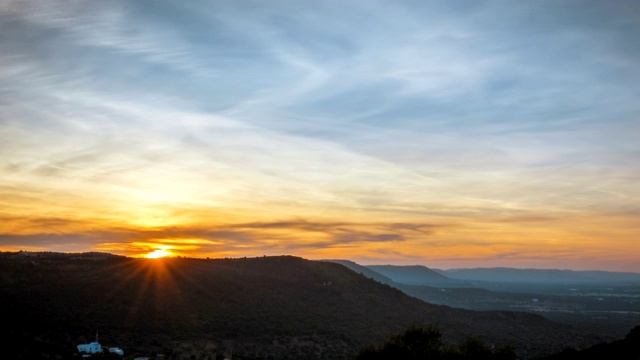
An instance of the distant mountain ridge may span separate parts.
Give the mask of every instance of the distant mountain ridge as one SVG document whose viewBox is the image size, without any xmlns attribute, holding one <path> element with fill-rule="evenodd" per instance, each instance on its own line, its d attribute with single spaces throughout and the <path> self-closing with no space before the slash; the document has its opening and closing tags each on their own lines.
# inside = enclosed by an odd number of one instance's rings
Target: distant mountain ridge
<svg viewBox="0 0 640 360">
<path fill-rule="evenodd" d="M 363 275 L 378 282 L 394 286 L 395 282 L 390 278 L 384 275 L 365 266 L 356 263 L 352 261 L 348 260 L 334 259 L 336 260 L 321 260 L 324 261 L 331 262 L 340 264 L 355 272 Z"/>
<path fill-rule="evenodd" d="M 431 286 L 439 287 L 462 286 L 466 283 L 457 279 L 452 279 L 425 266 L 419 265 L 402 266 L 390 265 L 368 265 L 366 267 L 389 278 L 397 283 L 408 285 Z M 465 285 L 471 286 L 469 283 Z"/>
<path fill-rule="evenodd" d="M 591 270 L 536 269 L 532 268 L 526 269 L 502 267 L 486 268 L 459 268 L 446 270 L 431 268 L 421 265 L 360 265 L 350 260 L 326 260 L 333 262 L 340 263 L 359 273 L 383 283 L 388 283 L 392 282 L 398 284 L 439 287 L 478 287 L 472 282 L 479 281 L 483 282 L 528 283 L 542 283 L 546 284 L 561 283 L 604 283 L 608 282 L 625 283 L 640 283 L 640 273 Z"/>
</svg>

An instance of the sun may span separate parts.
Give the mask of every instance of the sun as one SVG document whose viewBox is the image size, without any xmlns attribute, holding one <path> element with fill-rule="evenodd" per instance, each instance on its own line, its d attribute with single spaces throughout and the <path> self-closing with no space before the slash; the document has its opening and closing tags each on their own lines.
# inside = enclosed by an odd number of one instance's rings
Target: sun
<svg viewBox="0 0 640 360">
<path fill-rule="evenodd" d="M 146 258 L 155 259 L 159 258 L 163 258 L 169 256 L 173 254 L 172 252 L 168 251 L 165 249 L 157 249 L 145 255 Z"/>
</svg>

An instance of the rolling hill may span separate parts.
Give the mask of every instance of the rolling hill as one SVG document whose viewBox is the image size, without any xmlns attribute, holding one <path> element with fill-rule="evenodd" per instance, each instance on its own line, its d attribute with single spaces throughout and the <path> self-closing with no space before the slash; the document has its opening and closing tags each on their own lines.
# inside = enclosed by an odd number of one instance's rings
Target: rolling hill
<svg viewBox="0 0 640 360">
<path fill-rule="evenodd" d="M 387 277 L 397 283 L 409 285 L 447 287 L 472 287 L 472 284 L 459 280 L 450 278 L 427 267 L 419 265 L 406 266 L 384 265 L 370 265 L 366 267 Z"/>
<path fill-rule="evenodd" d="M 349 260 L 326 260 L 326 261 L 340 264 L 355 272 L 363 275 L 369 278 L 384 284 L 390 285 L 396 288 L 398 284 L 388 277 L 365 266 L 361 265 Z"/>
<path fill-rule="evenodd" d="M 76 344 L 88 340 L 99 330 L 102 343 L 123 347 L 128 354 L 162 353 L 169 359 L 189 357 L 198 359 L 231 352 L 242 359 L 263 358 L 347 359 L 352 357 L 365 344 L 374 343 L 413 324 L 439 324 L 447 340 L 458 341 L 472 335 L 480 336 L 488 343 L 513 345 L 518 351 L 533 354 L 551 354 L 567 346 L 582 348 L 586 345 L 597 343 L 599 339 L 532 314 L 512 312 L 478 312 L 428 304 L 387 285 L 381 284 L 336 263 L 307 260 L 290 256 L 235 259 L 205 259 L 177 258 L 153 260 L 129 258 L 105 254 L 1 253 L 0 258 L 0 317 L 4 322 L 0 336 L 5 354 L 13 359 L 32 359 L 44 355 L 58 355 L 62 358 L 74 358 L 73 351 Z"/>
</svg>

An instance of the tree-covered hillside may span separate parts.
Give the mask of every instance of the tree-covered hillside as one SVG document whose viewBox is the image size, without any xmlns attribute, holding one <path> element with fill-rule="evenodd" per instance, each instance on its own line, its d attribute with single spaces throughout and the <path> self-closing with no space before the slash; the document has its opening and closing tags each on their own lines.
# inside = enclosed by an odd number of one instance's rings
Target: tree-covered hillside
<svg viewBox="0 0 640 360">
<path fill-rule="evenodd" d="M 28 358 L 42 354 L 72 354 L 76 344 L 85 341 L 100 330 L 101 342 L 123 347 L 128 354 L 164 353 L 170 358 L 182 354 L 204 359 L 217 353 L 233 352 L 237 358 L 274 358 L 339 359 L 350 358 L 365 344 L 380 341 L 411 324 L 439 324 L 448 341 L 457 341 L 476 334 L 488 343 L 513 345 L 517 350 L 548 354 L 568 346 L 579 347 L 599 341 L 533 314 L 506 312 L 477 312 L 427 304 L 400 291 L 367 278 L 335 263 L 312 261 L 289 256 L 240 259 L 193 259 L 189 258 L 137 259 L 101 254 L 3 253 L 0 257 L 0 315 L 4 324 L 0 338 L 13 359 Z"/>
</svg>

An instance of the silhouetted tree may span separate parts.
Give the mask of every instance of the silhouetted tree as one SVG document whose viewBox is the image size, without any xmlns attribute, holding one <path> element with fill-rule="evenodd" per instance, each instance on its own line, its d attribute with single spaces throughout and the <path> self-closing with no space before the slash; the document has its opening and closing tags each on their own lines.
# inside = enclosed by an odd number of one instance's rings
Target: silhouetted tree
<svg viewBox="0 0 640 360">
<path fill-rule="evenodd" d="M 459 350 L 463 358 L 470 359 L 485 360 L 492 359 L 492 351 L 486 346 L 482 340 L 477 337 L 473 336 L 470 337 L 459 345 Z"/>
<path fill-rule="evenodd" d="M 417 359 L 435 359 L 439 358 L 443 348 L 442 335 L 439 329 L 435 326 L 423 327 L 414 326 L 410 327 L 401 334 L 394 335 L 379 347 L 369 346 L 363 349 L 358 355 L 356 359 L 360 360 L 387 359 L 405 359 L 410 360 Z"/>
<path fill-rule="evenodd" d="M 422 327 L 412 326 L 402 333 L 393 336 L 379 346 L 370 345 L 361 350 L 355 360 L 381 360 L 386 359 L 427 360 L 465 360 L 469 359 L 480 360 L 513 360 L 518 358 L 512 347 L 488 347 L 479 337 L 470 337 L 457 347 L 449 346 L 442 341 L 442 332 L 435 326 Z"/>
</svg>

